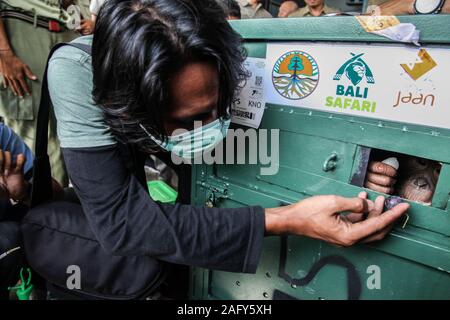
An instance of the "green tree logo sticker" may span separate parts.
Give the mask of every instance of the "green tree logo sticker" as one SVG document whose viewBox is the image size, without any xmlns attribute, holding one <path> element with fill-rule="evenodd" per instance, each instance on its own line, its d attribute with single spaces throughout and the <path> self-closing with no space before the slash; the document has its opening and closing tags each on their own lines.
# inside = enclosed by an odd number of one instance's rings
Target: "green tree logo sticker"
<svg viewBox="0 0 450 320">
<path fill-rule="evenodd" d="M 297 100 L 302 99 L 310 95 L 314 91 L 318 84 L 319 80 L 319 71 L 317 63 L 310 55 L 305 52 L 299 51 L 291 51 L 286 53 L 277 60 L 273 69 L 272 78 L 274 87 L 280 95 L 289 100 Z"/>
<path fill-rule="evenodd" d="M 297 74 L 298 72 L 303 70 L 304 68 L 302 62 L 302 61 L 299 56 L 295 55 L 291 60 L 290 65 L 289 63 L 288 69 L 294 72 L 294 77 L 298 75 Z"/>
</svg>

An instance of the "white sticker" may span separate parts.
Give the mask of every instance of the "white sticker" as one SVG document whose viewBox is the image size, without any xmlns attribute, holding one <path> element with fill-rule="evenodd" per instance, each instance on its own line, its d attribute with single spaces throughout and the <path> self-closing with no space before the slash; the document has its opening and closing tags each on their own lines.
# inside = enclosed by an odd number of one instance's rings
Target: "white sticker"
<svg viewBox="0 0 450 320">
<path fill-rule="evenodd" d="M 450 52 L 448 48 L 435 46 L 418 48 L 400 44 L 385 44 L 381 45 L 358 43 L 316 43 L 305 42 L 301 43 L 270 44 L 267 47 L 267 65 L 265 79 L 266 102 L 277 104 L 355 116 L 450 129 L 450 91 L 448 87 L 448 76 L 450 69 Z"/>
<path fill-rule="evenodd" d="M 245 83 L 241 84 L 243 87 L 240 93 L 236 98 L 233 104 L 232 111 L 232 122 L 254 128 L 258 128 L 260 124 L 265 108 L 264 82 L 265 80 L 265 59 L 259 58 L 254 58 L 248 57 L 244 64 L 250 76 Z"/>
</svg>

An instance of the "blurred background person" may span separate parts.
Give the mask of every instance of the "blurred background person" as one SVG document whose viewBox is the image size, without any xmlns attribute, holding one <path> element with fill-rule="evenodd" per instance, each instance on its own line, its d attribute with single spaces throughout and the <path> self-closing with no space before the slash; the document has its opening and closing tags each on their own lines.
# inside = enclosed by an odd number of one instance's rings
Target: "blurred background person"
<svg viewBox="0 0 450 320">
<path fill-rule="evenodd" d="M 280 7 L 278 10 L 278 18 L 286 18 L 293 12 L 299 8 L 303 3 L 303 1 L 301 0 L 294 0 L 296 1 L 290 0 L 283 0 L 285 1 L 281 2 Z"/>
<path fill-rule="evenodd" d="M 68 7 L 71 3 L 76 5 L 85 16 L 88 12 L 89 0 L 66 1 L 50 0 L 1 0 L 0 5 L 0 71 L 2 75 L 3 84 L 0 88 L 0 115 L 8 126 L 12 128 L 25 142 L 33 150 L 35 145 L 35 131 L 41 91 L 41 83 L 48 55 L 52 47 L 59 42 L 69 42 L 80 35 L 75 30 L 69 30 L 66 24 L 69 15 L 63 6 Z M 49 139 L 49 152 L 53 175 L 62 185 L 66 185 L 68 181 L 56 133 L 55 120 L 53 116 L 50 122 Z"/>
<path fill-rule="evenodd" d="M 24 262 L 19 224 L 24 215 L 27 213 L 30 202 L 34 155 L 30 149 L 18 135 L 6 125 L 0 122 L 0 300 L 8 299 L 9 292 L 8 287 L 15 285 L 19 277 L 19 271 Z M 53 188 L 55 200 L 64 198 L 64 193 L 61 187 L 55 182 L 53 182 Z"/>
<path fill-rule="evenodd" d="M 288 16 L 299 8 L 299 0 L 295 1 L 287 0 L 289 1 L 283 1 L 280 5 L 278 15 L 278 17 L 283 18 L 289 17 Z"/>
<path fill-rule="evenodd" d="M 235 0 L 218 0 L 219 6 L 220 4 L 223 8 L 227 17 L 227 20 L 237 20 L 241 19 L 241 12 L 240 7 L 237 1 Z"/>
<path fill-rule="evenodd" d="M 268 18 L 272 18 L 272 15 L 266 10 L 264 8 L 261 2 L 261 0 L 238 0 L 239 5 L 241 10 L 241 18 L 244 19 L 253 19 Z"/>
<path fill-rule="evenodd" d="M 340 12 L 340 10 L 332 7 L 327 6 L 324 0 L 305 0 L 306 6 L 299 8 L 287 16 L 290 17 L 307 17 L 311 16 L 315 17 L 322 16 L 329 14 L 338 13 Z"/>
<path fill-rule="evenodd" d="M 24 259 L 22 249 L 19 222 L 28 209 L 22 204 L 29 199 L 30 183 L 34 156 L 31 151 L 22 140 L 9 128 L 0 122 L 0 300 L 7 300 L 9 295 L 8 287 L 15 285 L 19 277 L 19 271 Z M 18 202 L 14 206 L 10 199 Z"/>
<path fill-rule="evenodd" d="M 90 3 L 89 9 L 91 14 L 90 19 L 85 19 L 81 21 L 81 25 L 79 30 L 82 35 L 88 35 L 93 33 L 94 32 L 95 24 L 98 14 L 99 11 L 101 7 L 105 2 L 107 0 L 91 0 Z"/>
<path fill-rule="evenodd" d="M 23 261 L 23 252 L 20 248 L 21 246 L 21 240 L 19 222 L 27 211 L 26 203 L 29 199 L 29 194 L 31 190 L 30 185 L 34 157 L 31 151 L 26 145 L 21 138 L 16 135 L 12 130 L 2 123 L 0 123 L 0 300 L 7 300 L 9 293 L 8 287 L 15 285 L 19 277 L 19 271 Z M 17 204 L 13 204 L 10 199 L 14 200 Z"/>
<path fill-rule="evenodd" d="M 91 0 L 90 7 L 89 7 L 91 14 L 91 20 L 95 23 L 96 20 L 100 9 L 102 5 L 107 1 L 105 0 Z"/>
</svg>

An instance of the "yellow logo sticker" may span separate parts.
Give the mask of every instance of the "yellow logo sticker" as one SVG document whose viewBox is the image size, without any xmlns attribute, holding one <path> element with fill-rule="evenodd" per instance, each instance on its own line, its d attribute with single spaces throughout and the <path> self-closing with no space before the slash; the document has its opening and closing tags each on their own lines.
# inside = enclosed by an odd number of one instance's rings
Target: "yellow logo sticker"
<svg viewBox="0 0 450 320">
<path fill-rule="evenodd" d="M 418 56 L 420 61 L 416 61 L 413 65 L 412 68 L 410 65 L 406 64 L 401 64 L 402 68 L 406 71 L 407 74 L 411 76 L 412 79 L 416 80 L 418 79 L 430 71 L 437 66 L 437 64 L 430 55 L 425 49 L 420 49 Z"/>
</svg>

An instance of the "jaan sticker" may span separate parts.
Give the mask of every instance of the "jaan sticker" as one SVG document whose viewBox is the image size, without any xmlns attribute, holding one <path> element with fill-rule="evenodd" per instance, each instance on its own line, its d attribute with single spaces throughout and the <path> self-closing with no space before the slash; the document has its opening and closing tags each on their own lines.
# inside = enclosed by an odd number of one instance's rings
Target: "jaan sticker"
<svg viewBox="0 0 450 320">
<path fill-rule="evenodd" d="M 258 128 L 260 124 L 265 109 L 264 86 L 264 80 L 265 66 L 266 64 L 265 59 L 257 58 L 248 58 L 244 64 L 250 76 L 245 82 L 241 84 L 242 89 L 239 95 L 235 99 L 232 108 L 232 122 L 254 128 Z"/>
</svg>

